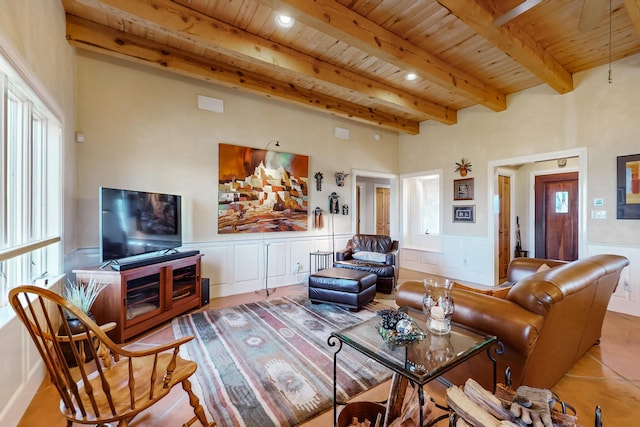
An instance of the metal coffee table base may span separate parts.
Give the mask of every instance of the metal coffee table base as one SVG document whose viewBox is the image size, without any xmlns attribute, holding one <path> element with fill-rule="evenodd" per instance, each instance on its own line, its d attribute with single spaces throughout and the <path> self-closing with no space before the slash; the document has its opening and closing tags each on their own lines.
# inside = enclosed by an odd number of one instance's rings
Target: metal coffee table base
<svg viewBox="0 0 640 427">
<path fill-rule="evenodd" d="M 425 403 L 424 385 L 434 380 L 447 381 L 441 376 L 446 372 L 485 350 L 493 366 L 493 378 L 495 387 L 497 376 L 497 365 L 493 353 L 499 355 L 504 351 L 504 347 L 495 336 L 487 336 L 475 331 L 457 326 L 452 333 L 468 339 L 469 343 L 462 345 L 462 349 L 458 348 L 453 357 L 429 372 L 415 370 L 416 362 L 407 360 L 403 363 L 398 359 L 394 349 L 385 345 L 375 328 L 376 319 L 371 319 L 360 324 L 332 333 L 328 339 L 328 345 L 334 349 L 333 371 L 333 395 L 334 427 L 337 427 L 337 407 L 346 403 L 338 402 L 337 391 L 337 371 L 338 355 L 341 351 L 344 343 L 376 361 L 394 372 L 390 389 L 384 426 L 400 416 L 406 389 L 409 383 L 417 387 L 418 392 L 420 425 L 424 426 L 424 416 L 423 411 Z M 419 354 L 424 348 L 428 348 L 428 343 L 412 343 L 408 346 L 418 345 L 416 353 Z M 432 421 L 429 426 L 448 417 L 444 416 Z M 439 406 L 444 409 L 448 408 Z"/>
</svg>

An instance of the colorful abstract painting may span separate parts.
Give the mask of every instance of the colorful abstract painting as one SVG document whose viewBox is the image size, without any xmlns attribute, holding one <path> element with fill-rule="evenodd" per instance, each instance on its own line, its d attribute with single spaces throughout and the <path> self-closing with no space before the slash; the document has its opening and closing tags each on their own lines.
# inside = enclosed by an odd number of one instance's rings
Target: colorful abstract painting
<svg viewBox="0 0 640 427">
<path fill-rule="evenodd" d="M 294 231 L 306 231 L 308 227 L 308 156 L 219 143 L 218 224 L 219 234 L 240 233 Z"/>
</svg>

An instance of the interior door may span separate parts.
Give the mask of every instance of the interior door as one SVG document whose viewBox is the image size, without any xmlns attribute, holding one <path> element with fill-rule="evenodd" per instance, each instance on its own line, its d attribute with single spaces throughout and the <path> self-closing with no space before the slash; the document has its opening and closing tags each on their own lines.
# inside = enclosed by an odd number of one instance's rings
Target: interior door
<svg viewBox="0 0 640 427">
<path fill-rule="evenodd" d="M 361 189 L 360 185 L 356 185 L 356 213 L 355 211 L 356 218 L 356 234 L 360 234 L 361 214 Z"/>
<path fill-rule="evenodd" d="M 508 266 L 511 258 L 510 239 L 510 220 L 511 216 L 510 207 L 510 176 L 498 175 L 498 182 L 499 207 L 498 232 L 498 248 L 499 278 L 501 283 L 506 279 Z"/>
<path fill-rule="evenodd" d="M 376 234 L 386 235 L 390 235 L 390 188 L 378 187 L 376 189 Z"/>
<path fill-rule="evenodd" d="M 578 172 L 536 176 L 535 184 L 535 256 L 539 258 L 546 258 L 572 261 L 578 259 Z"/>
</svg>

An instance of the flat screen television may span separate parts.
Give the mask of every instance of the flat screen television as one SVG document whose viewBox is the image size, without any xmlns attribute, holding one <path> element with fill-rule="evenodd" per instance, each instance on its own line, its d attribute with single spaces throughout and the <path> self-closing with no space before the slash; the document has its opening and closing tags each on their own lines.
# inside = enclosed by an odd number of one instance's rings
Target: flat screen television
<svg viewBox="0 0 640 427">
<path fill-rule="evenodd" d="M 101 262 L 107 262 L 154 252 L 166 252 L 176 248 L 182 246 L 181 213 L 181 196 L 169 194 L 127 190 L 101 187 L 99 196 L 100 220 L 100 246 Z"/>
</svg>

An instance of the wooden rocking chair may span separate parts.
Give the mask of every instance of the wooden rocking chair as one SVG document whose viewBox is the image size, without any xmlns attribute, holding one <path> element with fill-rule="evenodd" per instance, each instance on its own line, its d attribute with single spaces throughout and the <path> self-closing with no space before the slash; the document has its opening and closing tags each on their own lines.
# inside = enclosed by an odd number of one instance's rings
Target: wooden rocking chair
<svg viewBox="0 0 640 427">
<path fill-rule="evenodd" d="M 196 415 L 182 426 L 188 427 L 198 420 L 206 427 L 214 427 L 215 423 L 209 424 L 198 398 L 192 391 L 189 378 L 197 369 L 197 363 L 178 357 L 179 346 L 195 337 L 186 337 L 158 347 L 137 351 L 130 351 L 122 348 L 111 340 L 105 333 L 115 324 L 108 324 L 100 327 L 78 308 L 55 293 L 37 286 L 19 286 L 10 291 L 9 298 L 11 305 L 27 328 L 47 368 L 53 384 L 61 397 L 60 410 L 67 420 L 67 427 L 71 427 L 73 423 L 100 425 L 112 423 L 125 427 L 134 417 L 166 396 L 174 386 L 181 382 Z M 84 332 L 73 334 L 68 320 L 71 316 L 77 318 L 84 327 Z M 93 358 L 94 363 L 85 363 L 86 357 Z M 62 353 L 65 346 L 71 351 L 66 350 L 67 357 Z"/>
</svg>

